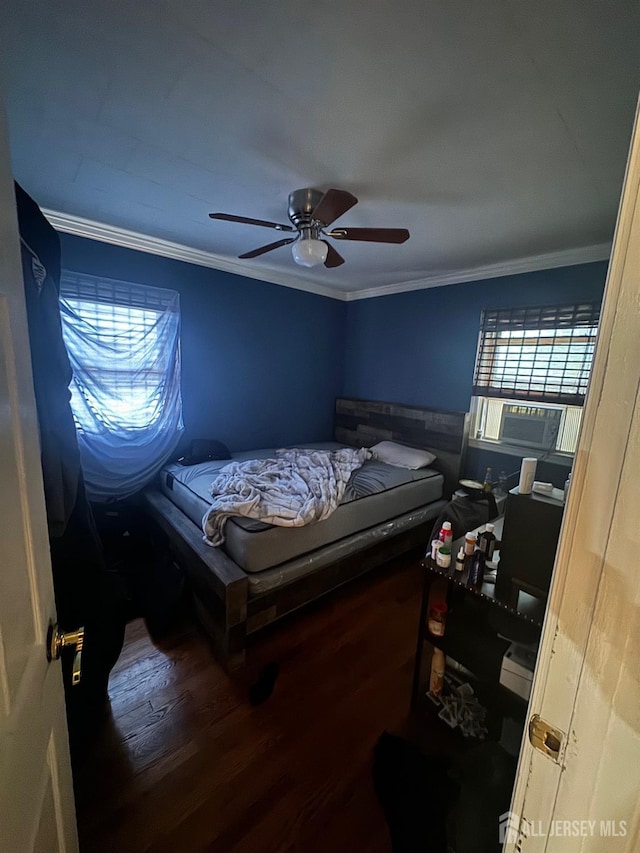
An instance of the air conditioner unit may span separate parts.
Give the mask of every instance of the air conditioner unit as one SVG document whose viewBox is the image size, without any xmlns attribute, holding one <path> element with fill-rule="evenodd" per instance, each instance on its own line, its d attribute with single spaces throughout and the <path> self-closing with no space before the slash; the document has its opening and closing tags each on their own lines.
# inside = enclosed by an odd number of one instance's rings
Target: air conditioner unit
<svg viewBox="0 0 640 853">
<path fill-rule="evenodd" d="M 500 429 L 500 440 L 515 445 L 547 450 L 555 448 L 561 423 L 563 412 L 562 408 L 528 406 L 515 404 L 505 404 L 502 409 Z"/>
</svg>

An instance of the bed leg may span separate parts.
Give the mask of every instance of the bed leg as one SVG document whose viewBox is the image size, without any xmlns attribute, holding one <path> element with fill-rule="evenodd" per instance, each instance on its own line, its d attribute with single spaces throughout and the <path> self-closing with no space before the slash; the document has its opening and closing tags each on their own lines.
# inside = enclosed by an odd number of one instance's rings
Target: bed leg
<svg viewBox="0 0 640 853">
<path fill-rule="evenodd" d="M 246 663 L 246 649 L 247 627 L 246 618 L 231 624 L 225 620 L 216 618 L 215 612 L 211 605 L 203 604 L 196 593 L 192 597 L 195 614 L 200 624 L 207 635 L 212 645 L 214 654 L 227 673 L 237 672 L 243 669 Z"/>
<path fill-rule="evenodd" d="M 237 673 L 243 670 L 246 665 L 246 646 L 238 647 L 234 647 L 234 643 L 227 641 L 226 651 L 221 654 L 221 662 L 225 670 L 228 674 Z"/>
</svg>

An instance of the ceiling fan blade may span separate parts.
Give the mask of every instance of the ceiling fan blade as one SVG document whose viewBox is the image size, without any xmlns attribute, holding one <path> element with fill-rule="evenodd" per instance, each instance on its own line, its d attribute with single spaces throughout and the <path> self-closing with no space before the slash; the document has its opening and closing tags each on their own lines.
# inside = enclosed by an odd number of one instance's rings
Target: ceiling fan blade
<svg viewBox="0 0 640 853">
<path fill-rule="evenodd" d="M 337 239 L 400 244 L 406 241 L 410 235 L 408 229 L 368 228 L 339 228 L 329 232 L 325 232 L 325 236 Z"/>
<path fill-rule="evenodd" d="M 245 259 L 254 258 L 261 255 L 285 245 L 295 242 L 298 237 L 294 237 L 290 238 L 285 238 L 238 256 L 241 259 Z"/>
<path fill-rule="evenodd" d="M 209 217 L 213 219 L 259 226 L 273 228 L 280 231 L 294 232 L 296 229 L 288 225 L 273 222 L 269 221 L 256 219 L 235 215 L 223 213 L 210 213 Z"/>
<path fill-rule="evenodd" d="M 330 268 L 334 268 L 339 266 L 345 263 L 344 259 L 327 241 L 323 241 L 328 247 L 328 252 L 327 257 L 324 263 L 325 267 Z"/>
<path fill-rule="evenodd" d="M 321 199 L 311 214 L 311 218 L 320 222 L 325 226 L 329 225 L 358 203 L 358 199 L 350 193 L 346 191 L 335 189 L 329 189 Z"/>
</svg>

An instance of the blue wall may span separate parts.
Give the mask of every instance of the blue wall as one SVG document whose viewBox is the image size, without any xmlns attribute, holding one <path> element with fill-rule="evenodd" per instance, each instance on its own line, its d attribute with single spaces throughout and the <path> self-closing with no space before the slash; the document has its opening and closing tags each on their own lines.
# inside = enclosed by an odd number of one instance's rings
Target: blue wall
<svg viewBox="0 0 640 853">
<path fill-rule="evenodd" d="M 233 450 L 291 444 L 300 441 L 326 440 L 332 437 L 335 398 L 340 395 L 344 364 L 345 304 L 333 299 L 61 233 L 63 267 L 76 271 L 174 289 L 180 293 L 182 325 L 182 385 L 186 442 L 189 438 L 206 437 L 222 440 Z"/>
<path fill-rule="evenodd" d="M 481 313 L 482 309 L 565 303 L 577 300 L 601 300 L 608 263 L 599 262 L 582 265 L 428 289 L 350 302 L 347 309 L 347 330 L 348 344 L 345 366 L 344 394 L 348 396 L 465 411 L 469 408 Z"/>
<path fill-rule="evenodd" d="M 482 309 L 565 303 L 581 300 L 601 300 L 603 292 L 607 267 L 607 261 L 422 290 L 350 302 L 347 308 L 347 345 L 345 365 L 344 395 L 374 400 L 389 401 L 463 411 L 469 411 L 481 313 Z M 509 473 L 519 467 L 518 458 L 472 450 L 468 457 L 467 476 L 481 477 L 487 465 L 493 465 L 495 475 L 501 470 Z M 561 488 L 568 469 L 549 464 L 544 474 Z"/>
<path fill-rule="evenodd" d="M 236 450 L 332 438 L 335 397 L 340 395 L 465 411 L 469 409 L 481 310 L 485 308 L 546 304 L 602 299 L 607 263 L 602 262 L 410 292 L 348 303 L 107 244 L 62 234 L 63 265 L 72 270 L 174 289 L 181 293 L 183 382 L 185 438 L 214 437 Z M 481 478 L 487 465 L 509 474 L 519 468 L 518 458 L 472 448 L 465 474 Z M 562 488 L 568 469 L 557 465 L 541 466 L 540 476 Z"/>
</svg>

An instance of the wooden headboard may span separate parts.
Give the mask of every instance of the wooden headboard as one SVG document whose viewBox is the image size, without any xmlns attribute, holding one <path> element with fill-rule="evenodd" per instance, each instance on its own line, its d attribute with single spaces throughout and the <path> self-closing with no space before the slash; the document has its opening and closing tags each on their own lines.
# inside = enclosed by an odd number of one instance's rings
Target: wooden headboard
<svg viewBox="0 0 640 853">
<path fill-rule="evenodd" d="M 392 440 L 413 447 L 429 450 L 438 457 L 432 466 L 444 475 L 444 496 L 449 498 L 458 486 L 458 480 L 463 474 L 468 437 L 470 416 L 466 413 L 392 403 L 343 398 L 338 398 L 336 402 L 335 423 L 335 440 L 350 446 L 370 446 L 382 440 Z"/>
</svg>

